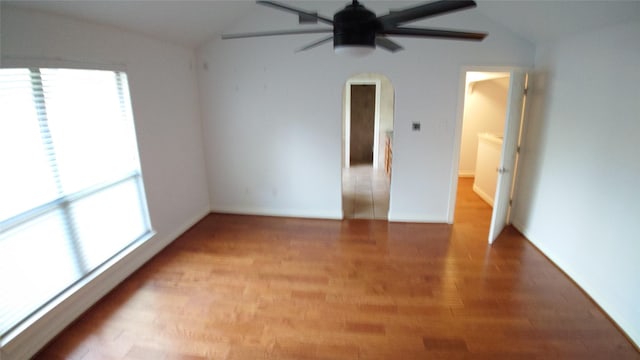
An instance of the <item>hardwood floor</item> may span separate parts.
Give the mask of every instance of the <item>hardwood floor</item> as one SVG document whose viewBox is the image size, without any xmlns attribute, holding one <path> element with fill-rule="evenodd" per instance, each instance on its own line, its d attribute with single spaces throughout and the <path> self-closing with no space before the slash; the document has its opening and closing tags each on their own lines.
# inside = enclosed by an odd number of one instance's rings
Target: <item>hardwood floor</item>
<svg viewBox="0 0 640 360">
<path fill-rule="evenodd" d="M 490 248 L 485 241 L 491 209 L 461 181 L 455 225 L 390 223 L 378 220 L 331 221 L 210 214 L 98 303 L 43 350 L 37 359 L 424 359 L 640 359 L 640 354 L 611 321 L 564 275 L 517 232 L 509 227 Z"/>
</svg>

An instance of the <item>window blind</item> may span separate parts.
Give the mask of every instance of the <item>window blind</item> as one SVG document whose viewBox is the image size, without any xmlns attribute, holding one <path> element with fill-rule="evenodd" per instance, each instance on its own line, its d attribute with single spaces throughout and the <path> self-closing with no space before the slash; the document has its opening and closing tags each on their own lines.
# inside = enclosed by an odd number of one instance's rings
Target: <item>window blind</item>
<svg viewBox="0 0 640 360">
<path fill-rule="evenodd" d="M 0 339 L 26 319 L 131 244 L 147 237 L 151 231 L 142 182 L 126 75 L 121 72 L 90 70 L 29 68 L 31 69 L 0 69 L 0 217 Z"/>
</svg>

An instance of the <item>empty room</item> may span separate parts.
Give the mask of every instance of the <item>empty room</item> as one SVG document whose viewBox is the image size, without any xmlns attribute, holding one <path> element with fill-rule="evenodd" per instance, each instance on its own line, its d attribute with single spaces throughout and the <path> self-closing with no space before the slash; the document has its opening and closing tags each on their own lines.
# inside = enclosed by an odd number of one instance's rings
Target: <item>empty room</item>
<svg viewBox="0 0 640 360">
<path fill-rule="evenodd" d="M 640 70 L 640 1 L 631 1 L 173 1 L 50 1 L 1 1 L 0 17 L 0 360 L 39 359 L 640 359 L 640 192 L 637 187 L 640 176 Z M 355 127 L 354 99 L 359 88 L 367 88 L 367 126 Z M 467 106 L 469 101 L 483 101 L 500 88 L 500 112 Z M 469 132 L 469 118 L 489 118 L 495 127 Z M 491 162 L 485 162 L 485 139 L 495 148 Z M 468 80 L 470 74 L 500 74 L 496 78 Z"/>
</svg>

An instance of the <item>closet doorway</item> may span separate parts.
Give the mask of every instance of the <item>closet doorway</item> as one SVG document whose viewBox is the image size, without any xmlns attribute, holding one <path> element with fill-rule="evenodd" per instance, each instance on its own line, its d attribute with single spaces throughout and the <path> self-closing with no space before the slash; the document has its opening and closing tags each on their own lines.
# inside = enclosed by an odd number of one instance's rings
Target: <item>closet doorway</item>
<svg viewBox="0 0 640 360">
<path fill-rule="evenodd" d="M 455 205 L 450 210 L 450 222 L 461 225 L 474 222 L 474 228 L 469 231 L 486 231 L 491 244 L 509 221 L 509 214 L 517 166 L 517 151 L 520 143 L 525 101 L 527 74 L 521 71 L 512 70 L 503 72 L 466 71 L 464 75 L 464 89 L 461 120 L 458 124 L 459 144 L 459 155 L 455 174 L 452 180 L 452 201 Z"/>
</svg>

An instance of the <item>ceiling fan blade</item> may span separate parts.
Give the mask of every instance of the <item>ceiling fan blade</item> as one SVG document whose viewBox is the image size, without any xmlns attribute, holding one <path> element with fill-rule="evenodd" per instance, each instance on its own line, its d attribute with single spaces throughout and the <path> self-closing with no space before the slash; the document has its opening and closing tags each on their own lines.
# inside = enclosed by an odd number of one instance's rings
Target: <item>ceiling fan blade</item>
<svg viewBox="0 0 640 360">
<path fill-rule="evenodd" d="M 316 13 L 309 12 L 304 10 L 294 8 L 277 2 L 271 1 L 262 1 L 260 0 L 255 3 L 262 5 L 272 7 L 281 10 L 292 12 L 299 15 L 300 19 L 305 19 L 314 18 L 329 25 L 333 25 L 333 20 L 322 16 L 320 16 Z"/>
<path fill-rule="evenodd" d="M 402 46 L 389 39 L 384 36 L 377 36 L 376 39 L 376 46 L 378 46 L 387 50 L 393 53 L 398 52 L 396 51 L 404 50 Z"/>
<path fill-rule="evenodd" d="M 321 39 L 305 46 L 295 51 L 296 53 L 298 52 L 305 51 L 323 44 L 332 40 L 333 39 L 333 35 L 330 36 L 325 38 L 323 38 Z"/>
<path fill-rule="evenodd" d="M 476 3 L 472 0 L 440 0 L 397 11 L 393 11 L 386 15 L 380 16 L 378 19 L 382 24 L 385 30 L 396 26 L 405 23 L 422 19 L 428 17 L 435 16 L 476 6 Z"/>
<path fill-rule="evenodd" d="M 262 32 L 247 33 L 231 34 L 222 34 L 221 37 L 223 39 L 230 39 L 247 38 L 260 37 L 271 36 L 286 35 L 309 34 L 326 33 L 333 32 L 333 30 L 327 28 L 325 29 L 309 29 L 287 30 L 282 30 Z"/>
<path fill-rule="evenodd" d="M 397 27 L 398 28 L 386 29 L 380 33 L 385 35 L 400 36 L 427 37 L 430 38 L 457 39 L 462 40 L 482 41 L 487 35 L 486 33 L 470 32 L 448 30 L 415 28 Z"/>
</svg>

